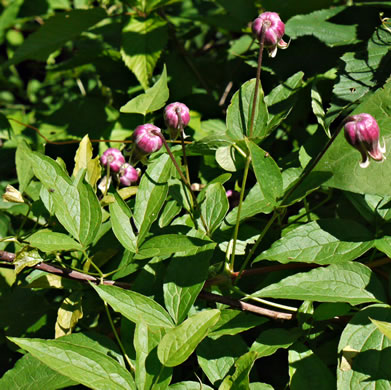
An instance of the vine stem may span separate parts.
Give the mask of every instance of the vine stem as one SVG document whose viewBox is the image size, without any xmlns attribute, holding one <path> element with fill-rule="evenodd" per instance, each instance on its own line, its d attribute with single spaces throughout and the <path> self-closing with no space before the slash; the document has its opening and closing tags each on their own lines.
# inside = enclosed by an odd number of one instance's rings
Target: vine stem
<svg viewBox="0 0 391 390">
<path fill-rule="evenodd" d="M 194 204 L 195 207 L 200 210 L 200 207 L 197 200 L 195 195 L 191 187 L 190 183 L 183 174 L 183 173 L 176 160 L 164 136 L 161 132 L 156 131 L 152 131 L 153 134 L 159 137 L 162 141 L 172 161 L 182 180 L 185 185 L 188 189 L 192 197 Z M 206 233 L 209 237 L 209 230 L 201 212 L 200 213 L 200 218 Z M 194 217 L 193 215 L 194 219 L 195 221 L 195 215 Z"/>
<path fill-rule="evenodd" d="M 135 372 L 135 368 L 127 354 L 116 329 L 109 310 L 107 303 L 103 300 L 105 309 L 112 330 L 123 356 L 129 367 L 132 372 Z"/>
<path fill-rule="evenodd" d="M 344 125 L 344 124 L 352 119 L 349 115 L 341 122 L 337 129 L 322 150 L 312 162 L 308 165 L 307 165 L 302 174 L 298 180 L 284 196 L 280 203 L 280 208 L 288 206 L 284 204 L 294 192 L 303 182 L 306 178 L 316 166 L 320 160 L 338 136 Z M 273 215 L 252 248 L 245 260 L 241 269 L 241 273 L 243 272 L 244 268 L 248 263 L 254 254 L 261 241 L 272 225 L 272 224 L 279 214 L 278 209 L 274 211 Z M 237 281 L 240 277 L 240 273 L 237 279 Z"/>
<path fill-rule="evenodd" d="M 178 125 L 180 132 L 181 141 L 183 157 L 183 164 L 185 168 L 186 176 L 188 183 L 190 183 L 190 177 L 188 163 L 186 152 L 185 144 L 184 129 L 181 112 L 181 111 L 177 106 L 176 111 L 176 112 L 178 120 Z"/>
<path fill-rule="evenodd" d="M 252 138 L 254 129 L 255 116 L 257 101 L 259 93 L 260 78 L 262 65 L 263 52 L 265 36 L 265 31 L 267 27 L 264 22 L 262 27 L 259 45 L 258 61 L 254 94 L 253 99 L 249 130 L 248 133 L 249 138 Z M 243 177 L 241 188 L 237 217 L 232 240 L 233 240 L 231 257 L 229 265 L 229 269 L 232 273 L 234 271 L 235 255 L 236 249 L 236 245 L 238 237 L 240 221 L 240 217 L 241 211 L 247 179 L 251 161 L 251 157 L 250 154 L 247 154 Z"/>
<path fill-rule="evenodd" d="M 253 300 L 262 303 L 269 306 L 293 312 L 297 312 L 298 308 L 281 304 L 280 304 L 256 297 L 253 296 L 242 291 L 238 288 L 237 287 L 233 287 L 232 289 L 239 294 L 245 298 L 242 299 Z"/>
<path fill-rule="evenodd" d="M 268 231 L 279 214 L 275 210 L 272 216 L 262 231 L 256 242 L 247 256 L 241 267 L 237 278 L 235 279 L 234 284 L 236 284 L 240 279 L 248 263 L 252 258 L 260 242 L 261 242 L 265 235 Z"/>
</svg>

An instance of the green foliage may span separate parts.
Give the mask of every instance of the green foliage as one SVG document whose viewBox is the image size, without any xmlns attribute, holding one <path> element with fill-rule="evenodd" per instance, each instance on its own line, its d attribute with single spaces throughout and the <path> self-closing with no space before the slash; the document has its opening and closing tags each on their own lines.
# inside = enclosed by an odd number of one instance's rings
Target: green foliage
<svg viewBox="0 0 391 390">
<path fill-rule="evenodd" d="M 391 203 L 390 172 L 391 102 L 390 55 L 391 42 L 390 1 L 350 2 L 339 0 L 287 2 L 244 0 L 191 1 L 165 0 L 49 0 L 45 1 L 3 0 L 0 5 L 0 143 L 1 147 L 0 216 L 0 389 L 56 389 L 67 388 L 160 390 L 226 389 L 279 390 L 391 388 L 390 363 L 390 309 Z M 340 124 L 349 115 L 370 113 L 380 125 L 380 145 L 386 144 L 385 160 L 360 168 L 360 152 L 347 143 Z M 290 46 L 271 59 L 263 49 L 259 86 L 256 92 L 259 42 L 252 37 L 250 24 L 260 10 L 278 12 L 286 25 L 284 39 Z M 148 155 L 141 152 L 132 136 L 135 127 L 148 123 L 158 126 L 167 141 L 160 150 Z M 185 115 L 178 124 L 180 134 L 173 140 L 165 122 L 164 105 L 179 101 L 189 108 L 190 123 Z M 124 186 L 127 165 L 104 167 L 103 151 L 115 147 L 138 172 L 139 179 Z"/>
</svg>

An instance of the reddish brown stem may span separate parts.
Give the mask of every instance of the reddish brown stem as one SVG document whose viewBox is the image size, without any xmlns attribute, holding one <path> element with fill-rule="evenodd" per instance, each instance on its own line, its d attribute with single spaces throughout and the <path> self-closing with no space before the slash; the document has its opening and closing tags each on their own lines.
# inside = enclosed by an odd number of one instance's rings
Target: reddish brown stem
<svg viewBox="0 0 391 390">
<path fill-rule="evenodd" d="M 209 301 L 222 303 L 241 310 L 243 311 L 247 311 L 251 312 L 271 318 L 277 320 L 290 320 L 294 319 L 293 314 L 274 311 L 250 304 L 246 303 L 242 301 L 222 296 L 205 291 L 201 291 L 199 295 L 200 298 L 204 299 Z"/>
<path fill-rule="evenodd" d="M 290 320 L 294 318 L 292 314 L 274 311 L 266 309 L 231 298 L 225 297 L 205 291 L 202 291 L 198 297 L 209 301 L 222 303 L 238 309 L 269 317 L 273 319 L 284 320 Z M 38 269 L 48 273 L 55 274 L 70 279 L 82 282 L 91 282 L 97 284 L 111 285 L 126 289 L 130 289 L 130 284 L 116 281 L 102 279 L 76 271 L 65 268 L 61 268 L 44 263 L 40 263 L 32 267 L 34 269 Z M 0 251 L 0 261 L 4 261 L 11 264 L 15 259 L 15 254 L 4 251 Z"/>
</svg>

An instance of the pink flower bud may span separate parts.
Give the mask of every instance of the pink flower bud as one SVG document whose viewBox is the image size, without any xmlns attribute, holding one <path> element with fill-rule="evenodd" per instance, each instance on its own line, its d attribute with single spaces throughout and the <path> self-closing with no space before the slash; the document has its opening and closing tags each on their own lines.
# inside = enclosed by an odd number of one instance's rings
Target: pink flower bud
<svg viewBox="0 0 391 390">
<path fill-rule="evenodd" d="M 140 151 L 145 154 L 149 154 L 154 152 L 160 149 L 163 143 L 161 139 L 158 135 L 154 134 L 154 132 L 161 133 L 161 129 L 157 127 L 152 124 L 145 124 L 137 127 L 133 134 L 133 139 L 135 144 Z"/>
<path fill-rule="evenodd" d="M 190 120 L 189 108 L 183 103 L 176 102 L 170 104 L 165 108 L 164 113 L 164 117 L 166 125 L 169 129 L 171 138 L 174 139 L 178 137 L 179 131 L 183 130 L 188 124 Z"/>
<path fill-rule="evenodd" d="M 265 12 L 260 15 L 253 21 L 252 28 L 254 34 L 260 41 L 262 33 L 262 26 L 265 35 L 264 42 L 264 46 L 268 49 L 270 57 L 275 57 L 277 52 L 277 48 L 284 49 L 288 48 L 288 43 L 283 40 L 282 38 L 285 32 L 285 25 L 281 20 L 278 14 L 274 12 Z"/>
<path fill-rule="evenodd" d="M 122 154 L 118 149 L 114 148 L 108 148 L 103 154 L 100 159 L 101 163 L 105 166 L 109 165 L 110 166 L 110 170 L 114 172 L 118 172 L 122 164 L 125 163 L 125 159 Z"/>
<path fill-rule="evenodd" d="M 119 180 L 121 184 L 125 186 L 130 186 L 132 182 L 133 183 L 137 182 L 138 180 L 139 173 L 138 172 L 134 167 L 127 163 L 124 163 L 121 167 L 119 173 L 120 177 Z"/>
<path fill-rule="evenodd" d="M 363 168 L 366 168 L 370 163 L 368 156 L 377 161 L 382 161 L 386 158 L 384 154 L 386 151 L 385 144 L 381 147 L 379 142 L 380 132 L 379 127 L 375 119 L 370 114 L 364 113 L 351 116 L 346 119 L 344 126 L 345 139 L 362 154 L 362 161 L 359 165 Z"/>
</svg>

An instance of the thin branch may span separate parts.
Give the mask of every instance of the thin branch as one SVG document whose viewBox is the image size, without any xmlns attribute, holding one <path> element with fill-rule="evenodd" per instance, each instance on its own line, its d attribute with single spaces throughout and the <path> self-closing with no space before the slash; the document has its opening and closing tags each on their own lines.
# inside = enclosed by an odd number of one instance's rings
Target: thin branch
<svg viewBox="0 0 391 390">
<path fill-rule="evenodd" d="M 287 313 L 279 312 L 262 308 L 258 306 L 246 303 L 242 301 L 231 298 L 225 297 L 202 290 L 198 297 L 209 301 L 222 303 L 238 309 L 269 317 L 278 320 L 290 320 L 294 318 L 293 314 Z M 49 273 L 58 275 L 66 278 L 83 282 L 91 282 L 97 284 L 111 285 L 126 289 L 130 289 L 130 284 L 126 283 L 103 279 L 65 268 L 61 268 L 44 263 L 40 263 L 30 268 L 41 270 Z M 0 251 L 0 261 L 11 263 L 15 260 L 15 254 L 4 251 Z"/>
<path fill-rule="evenodd" d="M 83 282 L 91 282 L 97 284 L 111 285 L 119 287 L 126 289 L 130 289 L 130 285 L 127 283 L 119 282 L 111 280 L 107 280 L 96 277 L 77 271 L 72 270 L 67 268 L 61 268 L 45 263 L 40 263 L 32 267 L 32 268 L 44 271 L 53 274 L 58 275 L 70 279 Z M 15 260 L 15 254 L 8 252 L 4 251 L 0 251 L 0 260 L 5 261 L 11 263 Z"/>
<path fill-rule="evenodd" d="M 250 304 L 246 303 L 242 301 L 222 296 L 205 291 L 201 291 L 198 297 L 213 302 L 217 302 L 228 305 L 232 307 L 237 308 L 243 311 L 248 311 L 257 314 L 265 316 L 277 320 L 291 320 L 294 318 L 293 314 L 274 311 Z"/>
</svg>

